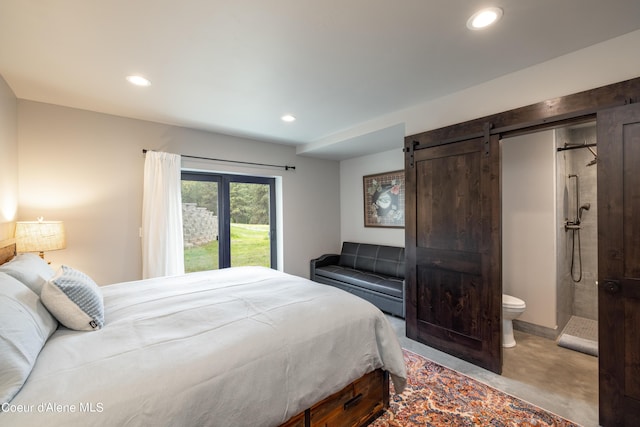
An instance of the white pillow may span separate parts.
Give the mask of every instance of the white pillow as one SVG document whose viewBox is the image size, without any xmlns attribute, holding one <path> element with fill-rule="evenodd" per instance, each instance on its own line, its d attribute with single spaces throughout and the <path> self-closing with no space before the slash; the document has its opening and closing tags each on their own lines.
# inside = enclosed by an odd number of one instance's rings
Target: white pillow
<svg viewBox="0 0 640 427">
<path fill-rule="evenodd" d="M 58 323 L 41 303 L 37 295 L 22 283 L 5 273 L 0 272 L 0 405 L 11 401 L 27 379 L 36 361 L 38 355 L 49 337 L 57 327 Z"/>
<path fill-rule="evenodd" d="M 68 328 L 83 331 L 91 331 L 100 329 L 104 324 L 104 310 L 102 293 L 98 285 L 87 275 L 70 267 L 63 265 L 58 271 L 55 276 L 45 283 L 42 289 L 41 300 L 58 321 Z"/>
<path fill-rule="evenodd" d="M 32 253 L 26 253 L 18 255 L 10 261 L 0 266 L 0 272 L 4 272 L 8 274 L 23 283 L 38 295 L 40 295 L 42 287 L 46 281 L 53 277 L 55 272 L 44 260 L 37 255 Z"/>
</svg>

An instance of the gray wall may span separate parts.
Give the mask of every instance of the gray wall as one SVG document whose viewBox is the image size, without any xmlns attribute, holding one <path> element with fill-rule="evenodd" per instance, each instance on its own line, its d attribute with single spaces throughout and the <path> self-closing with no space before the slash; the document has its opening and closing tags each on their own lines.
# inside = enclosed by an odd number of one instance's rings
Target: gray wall
<svg viewBox="0 0 640 427">
<path fill-rule="evenodd" d="M 338 162 L 296 156 L 294 147 L 267 143 L 190 129 L 23 100 L 18 100 L 18 159 L 20 220 L 30 220 L 43 215 L 45 219 L 65 221 L 67 232 L 67 249 L 45 254 L 55 265 L 65 263 L 84 271 L 101 284 L 139 279 L 141 275 L 141 245 L 139 235 L 141 223 L 144 148 L 191 155 L 267 163 L 296 165 L 296 171 L 287 171 L 271 168 L 242 167 L 212 162 L 183 160 L 184 168 L 277 177 L 281 191 L 279 199 L 282 224 L 281 235 L 281 263 L 285 272 L 308 277 L 309 259 L 334 249 L 339 239 L 340 210 L 339 205 L 340 175 Z"/>
</svg>

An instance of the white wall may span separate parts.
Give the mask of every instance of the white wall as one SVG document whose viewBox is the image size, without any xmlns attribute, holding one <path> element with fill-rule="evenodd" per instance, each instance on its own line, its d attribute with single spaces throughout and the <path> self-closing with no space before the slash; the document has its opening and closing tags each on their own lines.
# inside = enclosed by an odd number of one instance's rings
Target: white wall
<svg viewBox="0 0 640 427">
<path fill-rule="evenodd" d="M 367 175 L 404 169 L 404 155 L 402 151 L 404 141 L 400 140 L 397 149 L 380 153 L 347 160 L 340 162 L 340 174 L 341 178 L 340 189 L 340 237 L 342 242 L 347 241 L 405 247 L 404 229 L 368 227 L 364 227 L 364 206 L 363 177 Z M 337 245 L 335 253 L 339 253 L 340 246 Z"/>
<path fill-rule="evenodd" d="M 51 220 L 64 220 L 67 231 L 67 249 L 47 253 L 47 257 L 54 264 L 66 263 L 88 273 L 100 284 L 139 279 L 141 275 L 141 247 L 139 235 L 141 221 L 143 162 L 142 148 L 199 156 L 296 166 L 295 172 L 269 168 L 240 167 L 227 164 L 191 161 L 188 167 L 269 176 L 281 176 L 282 188 L 284 271 L 308 278 L 309 259 L 334 249 L 339 239 L 339 162 L 296 156 L 294 147 L 260 142 L 190 129 L 28 101 L 21 99 L 18 103 L 18 159 L 20 220 L 34 219 L 39 215 Z"/>
<path fill-rule="evenodd" d="M 17 114 L 17 101 L 13 92 L 6 83 L 4 79 L 0 76 L 0 170 L 2 174 L 0 181 L 0 241 L 6 239 L 13 237 L 18 205 L 18 163 Z"/>
<path fill-rule="evenodd" d="M 347 160 L 340 163 L 316 161 L 295 155 L 291 148 L 169 126 L 20 101 L 18 110 L 20 157 L 20 219 L 31 219 L 38 215 L 53 219 L 64 211 L 74 232 L 66 250 L 51 253 L 50 257 L 72 264 L 77 261 L 99 273 L 104 282 L 138 277 L 140 269 L 138 232 L 143 158 L 139 152 L 142 148 L 166 149 L 186 153 L 183 143 L 206 156 L 241 155 L 247 159 L 294 158 L 298 170 L 283 181 L 285 192 L 285 271 L 308 274 L 307 258 L 338 250 L 342 241 L 353 240 L 404 246 L 404 230 L 372 229 L 363 227 L 362 175 L 403 168 L 402 141 L 398 141 L 398 151 L 387 157 L 384 153 Z M 356 137 L 400 124 L 406 125 L 406 134 L 412 134 L 639 76 L 640 55 L 636 55 L 640 34 L 639 30 L 628 34 L 435 100 L 381 117 L 331 137 L 329 142 Z M 16 187 L 13 178 L 17 172 L 11 152 L 14 146 L 11 126 L 15 97 L 2 81 L 0 87 L 0 139 L 2 175 L 0 189 Z M 78 202 L 78 210 L 57 207 L 56 198 Z M 119 229 L 117 233 L 108 232 L 113 228 Z M 94 242 L 103 237 L 102 244 Z"/>
<path fill-rule="evenodd" d="M 330 145 L 339 141 L 357 139 L 401 125 L 405 128 L 405 135 L 411 135 L 493 114 L 633 78 L 640 76 L 640 55 L 636 55 L 640 39 L 640 30 L 627 34 L 562 56 L 431 101 L 375 118 L 346 130 L 327 137 L 299 149 L 302 153 L 310 147 L 316 148 Z M 385 153 L 360 157 L 341 162 L 341 240 L 359 240 L 404 245 L 404 241 L 394 232 L 365 229 L 362 224 L 362 199 L 358 189 L 361 184 L 361 175 L 397 168 L 403 169 L 402 153 L 399 151 L 391 157 L 398 159 L 386 165 Z M 402 149 L 403 141 L 398 141 L 398 148 Z"/>
<path fill-rule="evenodd" d="M 555 195 L 556 177 L 556 157 L 554 131 L 550 130 L 506 139 L 502 139 L 502 220 L 503 292 L 517 297 L 525 301 L 527 308 L 518 320 L 553 329 L 556 325 L 556 199 Z"/>
<path fill-rule="evenodd" d="M 402 124 L 405 129 L 405 135 L 411 135 L 525 106 L 634 78 L 640 77 L 640 57 L 637 53 L 640 45 L 640 30 L 635 31 L 497 78 L 457 92 L 372 119 L 312 143 L 301 149 L 325 147 L 340 141 L 355 139 Z"/>
</svg>

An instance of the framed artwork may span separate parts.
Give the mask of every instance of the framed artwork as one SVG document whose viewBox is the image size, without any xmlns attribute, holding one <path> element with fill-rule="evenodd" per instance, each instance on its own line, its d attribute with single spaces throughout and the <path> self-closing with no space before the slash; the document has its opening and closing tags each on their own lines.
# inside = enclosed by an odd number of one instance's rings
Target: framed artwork
<svg viewBox="0 0 640 427">
<path fill-rule="evenodd" d="M 377 227 L 404 228 L 405 222 L 404 210 L 405 202 L 405 174 L 404 170 L 395 171 L 365 176 L 363 178 L 364 202 L 364 223 L 365 227 Z"/>
</svg>

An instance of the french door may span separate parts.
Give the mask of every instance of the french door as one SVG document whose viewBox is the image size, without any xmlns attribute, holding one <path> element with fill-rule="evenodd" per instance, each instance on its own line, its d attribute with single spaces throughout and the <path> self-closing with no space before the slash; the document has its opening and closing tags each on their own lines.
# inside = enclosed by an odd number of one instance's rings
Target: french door
<svg viewBox="0 0 640 427">
<path fill-rule="evenodd" d="M 209 270 L 234 266 L 257 265 L 276 268 L 277 263 L 275 205 L 275 178 L 223 174 L 182 172 L 183 223 L 185 266 L 185 272 Z"/>
</svg>

